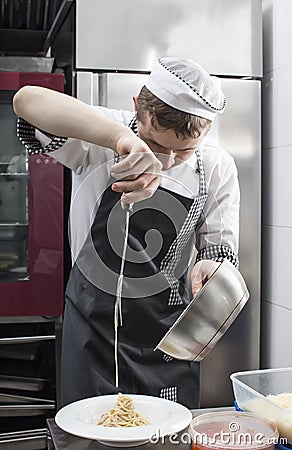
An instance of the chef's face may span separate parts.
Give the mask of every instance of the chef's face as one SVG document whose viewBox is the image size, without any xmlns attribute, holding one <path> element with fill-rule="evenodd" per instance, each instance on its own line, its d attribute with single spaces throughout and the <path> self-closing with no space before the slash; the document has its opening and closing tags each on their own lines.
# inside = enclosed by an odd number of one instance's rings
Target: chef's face
<svg viewBox="0 0 292 450">
<path fill-rule="evenodd" d="M 166 170 L 173 166 L 177 165 L 182 161 L 189 159 L 200 144 L 204 136 L 203 134 L 198 138 L 189 138 L 183 139 L 177 136 L 174 130 L 162 128 L 158 124 L 154 124 L 149 112 L 143 122 L 137 121 L 139 137 L 145 142 L 155 154 L 162 164 L 162 170 Z"/>
</svg>

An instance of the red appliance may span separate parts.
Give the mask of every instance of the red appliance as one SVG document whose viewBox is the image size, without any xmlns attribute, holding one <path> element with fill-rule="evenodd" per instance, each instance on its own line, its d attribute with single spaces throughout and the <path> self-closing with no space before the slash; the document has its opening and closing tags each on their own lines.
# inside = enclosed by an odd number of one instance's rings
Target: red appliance
<svg viewBox="0 0 292 450">
<path fill-rule="evenodd" d="M 23 72 L 0 72 L 0 130 L 1 134 L 0 155 L 0 316 L 60 316 L 63 311 L 64 285 L 64 239 L 63 235 L 64 223 L 64 168 L 52 158 L 46 155 L 36 155 L 28 156 L 25 149 L 16 136 L 16 126 L 17 118 L 13 111 L 12 102 L 13 96 L 18 89 L 25 85 L 37 85 L 63 92 L 64 78 L 62 74 L 33 73 Z"/>
</svg>

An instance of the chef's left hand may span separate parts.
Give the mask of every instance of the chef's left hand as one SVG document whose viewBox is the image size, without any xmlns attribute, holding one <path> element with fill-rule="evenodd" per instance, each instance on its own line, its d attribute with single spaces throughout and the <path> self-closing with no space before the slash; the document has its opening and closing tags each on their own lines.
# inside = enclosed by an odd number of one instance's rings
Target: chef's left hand
<svg viewBox="0 0 292 450">
<path fill-rule="evenodd" d="M 193 298 L 195 296 L 206 282 L 212 275 L 220 265 L 222 263 L 211 260 L 201 260 L 196 263 L 191 272 L 191 285 Z"/>
</svg>

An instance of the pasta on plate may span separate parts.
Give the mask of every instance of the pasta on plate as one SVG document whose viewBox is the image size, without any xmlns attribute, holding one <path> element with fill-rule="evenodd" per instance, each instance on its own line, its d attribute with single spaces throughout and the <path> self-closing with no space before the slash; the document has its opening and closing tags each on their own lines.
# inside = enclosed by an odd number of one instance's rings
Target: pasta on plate
<svg viewBox="0 0 292 450">
<path fill-rule="evenodd" d="M 106 413 L 102 414 L 97 424 L 106 427 L 134 427 L 146 425 L 150 424 L 150 419 L 141 415 L 140 413 L 136 411 L 132 399 L 120 393 L 119 392 L 115 406 Z"/>
</svg>

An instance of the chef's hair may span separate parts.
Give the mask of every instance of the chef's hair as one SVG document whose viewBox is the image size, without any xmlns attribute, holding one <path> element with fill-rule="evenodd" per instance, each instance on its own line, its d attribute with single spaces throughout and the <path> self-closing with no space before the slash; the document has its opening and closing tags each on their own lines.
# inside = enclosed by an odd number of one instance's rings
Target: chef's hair
<svg viewBox="0 0 292 450">
<path fill-rule="evenodd" d="M 185 139 L 190 138 L 199 138 L 203 132 L 207 133 L 209 131 L 211 124 L 211 120 L 190 114 L 174 108 L 162 101 L 148 90 L 145 86 L 143 86 L 137 98 L 136 106 L 137 110 L 136 119 L 144 124 L 148 113 L 150 113 L 152 126 L 157 129 L 157 124 L 161 127 L 167 129 L 172 129 L 175 133 L 177 137 Z"/>
</svg>

